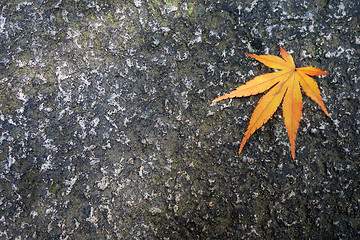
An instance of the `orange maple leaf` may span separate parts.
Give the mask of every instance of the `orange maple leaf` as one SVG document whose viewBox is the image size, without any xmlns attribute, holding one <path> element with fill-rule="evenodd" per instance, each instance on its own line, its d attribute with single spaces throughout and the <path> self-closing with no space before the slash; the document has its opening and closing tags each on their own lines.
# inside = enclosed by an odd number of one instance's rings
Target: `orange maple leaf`
<svg viewBox="0 0 360 240">
<path fill-rule="evenodd" d="M 259 128 L 268 121 L 271 116 L 275 113 L 283 98 L 283 113 L 285 126 L 289 137 L 292 158 L 295 159 L 295 141 L 297 132 L 302 114 L 302 96 L 300 86 L 306 94 L 320 106 L 327 116 L 329 116 L 328 112 L 322 100 L 317 83 L 309 76 L 327 75 L 328 73 L 314 67 L 310 67 L 296 68 L 292 56 L 280 47 L 282 58 L 272 55 L 261 55 L 245 54 L 255 59 L 269 67 L 279 69 L 279 71 L 258 76 L 231 92 L 215 99 L 211 102 L 216 102 L 225 99 L 237 97 L 244 97 L 264 92 L 270 89 L 259 101 L 253 113 L 247 130 L 244 136 L 239 149 L 239 155 L 245 144 L 251 135 Z"/>
</svg>

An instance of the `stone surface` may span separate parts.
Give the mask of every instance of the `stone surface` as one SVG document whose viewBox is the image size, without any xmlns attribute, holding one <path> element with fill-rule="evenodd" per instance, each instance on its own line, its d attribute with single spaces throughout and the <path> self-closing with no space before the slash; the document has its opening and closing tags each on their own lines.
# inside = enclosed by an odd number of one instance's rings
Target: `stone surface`
<svg viewBox="0 0 360 240">
<path fill-rule="evenodd" d="M 259 239 L 263 238 L 286 239 L 360 239 L 359 138 L 359 17 L 360 5 L 358 1 L 343 0 L 289 1 L 246 0 L 242 1 L 116 0 L 92 0 L 9 0 L 0 2 L 0 220 L 0 239 Z M 211 100 L 258 75 L 272 70 L 243 55 L 247 53 L 278 55 L 280 45 L 292 54 L 297 66 L 316 66 L 331 74 L 316 78 L 330 114 L 329 119 L 314 102 L 304 95 L 304 111 L 297 138 L 296 161 L 292 160 L 281 110 L 250 138 L 240 156 L 237 151 L 252 112 L 261 96 L 229 100 L 211 105 Z"/>
</svg>

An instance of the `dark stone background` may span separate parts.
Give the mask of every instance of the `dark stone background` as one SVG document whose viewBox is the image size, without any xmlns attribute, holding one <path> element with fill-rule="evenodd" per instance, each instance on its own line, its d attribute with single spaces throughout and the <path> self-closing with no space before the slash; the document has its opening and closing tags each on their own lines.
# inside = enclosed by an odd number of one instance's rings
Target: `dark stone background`
<svg viewBox="0 0 360 240">
<path fill-rule="evenodd" d="M 360 3 L 352 0 L 277 1 L 253 0 L 232 1 L 128 0 L 119 1 L 81 0 L 9 0 L 0 2 L 0 164 L 0 239 L 259 239 L 263 238 L 286 239 L 360 239 L 359 137 L 359 19 Z M 280 45 L 292 54 L 297 66 L 315 66 L 327 71 L 329 75 L 316 78 L 331 118 L 326 116 L 316 104 L 304 95 L 304 108 L 296 143 L 296 161 L 292 160 L 281 110 L 250 138 L 240 156 L 236 154 L 252 112 L 262 95 L 211 104 L 211 100 L 250 80 L 253 76 L 273 71 L 243 53 L 279 55 Z"/>
</svg>

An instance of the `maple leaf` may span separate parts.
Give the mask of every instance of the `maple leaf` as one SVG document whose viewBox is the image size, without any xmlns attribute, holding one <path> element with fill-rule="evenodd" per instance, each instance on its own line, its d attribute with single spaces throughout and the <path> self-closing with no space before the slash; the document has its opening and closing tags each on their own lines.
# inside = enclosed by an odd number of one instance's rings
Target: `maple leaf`
<svg viewBox="0 0 360 240">
<path fill-rule="evenodd" d="M 211 102 L 217 102 L 225 99 L 237 97 L 244 97 L 258 94 L 270 89 L 259 101 L 257 106 L 252 114 L 249 124 L 241 143 L 239 150 L 240 155 L 246 142 L 253 133 L 270 119 L 277 109 L 283 99 L 283 114 L 285 126 L 289 137 L 292 158 L 295 159 L 295 140 L 302 114 L 302 96 L 300 86 L 307 95 L 320 106 L 327 116 L 329 116 L 328 112 L 322 100 L 318 86 L 316 82 L 309 76 L 327 75 L 328 73 L 314 67 L 308 67 L 296 68 L 292 56 L 280 47 L 282 58 L 272 55 L 261 55 L 245 54 L 248 56 L 254 58 L 267 66 L 275 69 L 279 69 L 279 71 L 266 74 L 260 75 L 249 81 L 235 90 L 229 93 L 215 99 Z"/>
</svg>

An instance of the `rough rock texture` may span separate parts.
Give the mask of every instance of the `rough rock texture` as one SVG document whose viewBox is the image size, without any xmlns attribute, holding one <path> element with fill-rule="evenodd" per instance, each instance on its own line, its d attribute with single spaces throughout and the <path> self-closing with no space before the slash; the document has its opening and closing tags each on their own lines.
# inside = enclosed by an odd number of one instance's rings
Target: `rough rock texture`
<svg viewBox="0 0 360 240">
<path fill-rule="evenodd" d="M 286 239 L 360 239 L 359 90 L 360 3 L 352 0 L 277 1 L 259 0 L 227 1 L 131 0 L 3 0 L 0 6 L 0 239 L 259 239 L 263 238 Z M 211 104 L 212 99 L 227 92 L 257 75 L 272 70 L 243 55 L 247 53 L 278 55 L 280 45 L 292 54 L 297 66 L 316 66 L 331 74 L 317 78 L 330 119 L 308 97 L 304 97 L 304 111 L 297 138 L 296 161 L 292 160 L 280 108 L 272 119 L 251 137 L 240 156 L 237 151 L 253 110 L 262 95 Z"/>
</svg>

